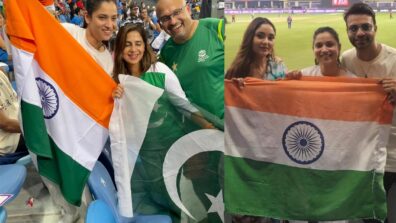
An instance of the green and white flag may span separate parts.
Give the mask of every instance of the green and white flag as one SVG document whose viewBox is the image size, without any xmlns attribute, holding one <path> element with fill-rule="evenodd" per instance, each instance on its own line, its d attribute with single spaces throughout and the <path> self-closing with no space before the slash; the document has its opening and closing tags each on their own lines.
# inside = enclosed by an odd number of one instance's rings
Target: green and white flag
<svg viewBox="0 0 396 223">
<path fill-rule="evenodd" d="M 173 222 L 221 222 L 223 218 L 223 209 L 222 192 L 220 188 L 222 176 L 219 172 L 219 163 L 215 156 L 221 155 L 224 148 L 223 132 L 211 129 L 201 130 L 189 120 L 190 112 L 195 110 L 188 102 L 179 100 L 165 91 L 167 82 L 166 73 L 150 70 L 140 78 L 123 75 L 119 77 L 120 83 L 124 86 L 125 92 L 121 99 L 117 99 L 110 124 L 110 133 L 113 163 L 115 171 L 115 179 L 118 191 L 119 209 L 121 215 L 128 217 L 138 214 L 162 214 L 169 215 Z M 157 69 L 161 68 L 164 64 L 156 64 Z"/>
</svg>

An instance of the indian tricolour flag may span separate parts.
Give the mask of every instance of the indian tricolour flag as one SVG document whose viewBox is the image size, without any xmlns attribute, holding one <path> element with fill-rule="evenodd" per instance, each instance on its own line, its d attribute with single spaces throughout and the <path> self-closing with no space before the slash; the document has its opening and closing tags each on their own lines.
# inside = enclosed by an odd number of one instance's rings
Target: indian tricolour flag
<svg viewBox="0 0 396 223">
<path fill-rule="evenodd" d="M 29 150 L 37 155 L 39 173 L 59 185 L 66 200 L 72 204 L 79 205 L 83 188 L 108 136 L 108 124 L 113 105 L 111 94 L 115 84 L 105 72 L 44 8 L 37 0 L 13 0 L 6 1 L 7 29 L 12 45 L 15 74 L 17 85 L 17 91 L 21 101 L 21 114 L 24 137 Z"/>
<path fill-rule="evenodd" d="M 248 79 L 245 88 L 239 89 L 230 82 L 226 83 L 225 97 L 226 107 L 225 160 L 225 172 L 224 195 L 226 212 L 247 215 L 272 217 L 280 219 L 303 220 L 333 220 L 370 218 L 383 219 L 386 215 L 385 194 L 382 181 L 386 157 L 386 146 L 392 115 L 392 108 L 380 86 L 373 80 L 360 79 L 315 78 L 296 81 L 268 81 Z"/>
</svg>

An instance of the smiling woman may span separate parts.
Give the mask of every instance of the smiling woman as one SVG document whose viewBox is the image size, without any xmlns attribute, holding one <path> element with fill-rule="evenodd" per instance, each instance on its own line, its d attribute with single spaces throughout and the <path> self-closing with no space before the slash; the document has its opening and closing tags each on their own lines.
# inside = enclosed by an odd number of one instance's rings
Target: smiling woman
<svg viewBox="0 0 396 223">
<path fill-rule="evenodd" d="M 356 77 L 353 73 L 345 69 L 341 64 L 339 58 L 341 50 L 341 46 L 337 32 L 333 28 L 329 27 L 320 27 L 314 32 L 313 39 L 313 50 L 315 57 L 315 66 L 305 68 L 301 70 L 302 75 L 307 76 L 345 76 Z"/>
<path fill-rule="evenodd" d="M 62 23 L 63 27 L 77 40 L 80 44 L 95 60 L 110 76 L 113 69 L 113 61 L 110 53 L 103 42 L 110 40 L 116 28 L 117 13 L 117 9 L 115 0 L 88 0 L 86 6 L 87 13 L 85 16 L 85 25 L 86 29 L 81 28 L 73 24 Z"/>
<path fill-rule="evenodd" d="M 281 59 L 275 57 L 274 48 L 276 32 L 275 26 L 273 24 L 268 18 L 257 17 L 249 25 L 245 33 L 239 50 L 236 57 L 230 67 L 226 74 L 227 79 L 247 77 L 253 77 L 263 79 L 274 80 L 285 77 L 286 68 Z"/>
</svg>

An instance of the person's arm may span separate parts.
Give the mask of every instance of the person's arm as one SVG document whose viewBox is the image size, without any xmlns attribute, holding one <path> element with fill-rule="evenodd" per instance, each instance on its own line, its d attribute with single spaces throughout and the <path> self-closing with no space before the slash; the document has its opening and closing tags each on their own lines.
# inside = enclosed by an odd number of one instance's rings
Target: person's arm
<svg viewBox="0 0 396 223">
<path fill-rule="evenodd" d="M 7 50 L 5 42 L 1 36 L 0 37 L 0 48 L 4 50 Z"/>
<path fill-rule="evenodd" d="M 146 23 L 147 21 L 149 25 L 152 30 L 156 30 L 156 26 L 152 20 L 151 20 L 149 16 L 146 20 Z"/>
<path fill-rule="evenodd" d="M 165 90 L 168 95 L 170 101 L 176 108 L 176 109 L 202 128 L 207 129 L 211 129 L 215 128 L 213 124 L 206 120 L 202 113 L 195 107 L 191 103 L 187 98 L 182 88 L 178 79 L 174 73 L 164 64 L 158 63 L 157 65 L 165 74 Z"/>
<path fill-rule="evenodd" d="M 13 133 L 21 133 L 20 124 L 19 126 L 19 121 L 14 119 L 11 119 L 6 116 L 3 111 L 0 111 L 0 129 L 1 129 L 6 132 Z"/>
</svg>

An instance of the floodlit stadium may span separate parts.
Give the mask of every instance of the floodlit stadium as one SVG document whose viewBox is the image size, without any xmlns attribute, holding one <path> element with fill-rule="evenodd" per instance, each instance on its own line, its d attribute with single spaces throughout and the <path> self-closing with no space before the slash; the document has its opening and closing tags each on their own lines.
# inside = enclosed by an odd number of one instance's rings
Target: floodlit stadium
<svg viewBox="0 0 396 223">
<path fill-rule="evenodd" d="M 282 58 L 289 69 L 300 69 L 314 64 L 314 56 L 312 50 L 312 36 L 314 31 L 321 26 L 329 26 L 333 28 L 338 32 L 342 46 L 341 52 L 352 47 L 347 37 L 346 28 L 343 18 L 343 13 L 346 8 L 355 1 L 338 1 L 337 3 L 343 2 L 348 4 L 342 5 L 332 5 L 332 1 L 328 0 L 320 1 L 225 1 L 226 10 L 225 8 L 227 23 L 226 33 L 227 39 L 225 43 L 225 67 L 227 69 L 234 58 L 240 45 L 245 30 L 253 17 L 267 17 L 273 22 L 276 28 L 275 53 L 278 57 Z M 394 47 L 396 46 L 396 32 L 392 32 L 396 26 L 396 19 L 390 19 L 390 14 L 389 10 L 396 11 L 396 2 L 390 1 L 365 1 L 377 10 L 376 20 L 378 29 L 376 37 L 377 41 L 388 45 Z M 293 17 L 292 28 L 288 29 L 287 22 L 287 18 L 290 14 Z M 235 17 L 235 23 L 230 22 L 233 14 Z"/>
</svg>

